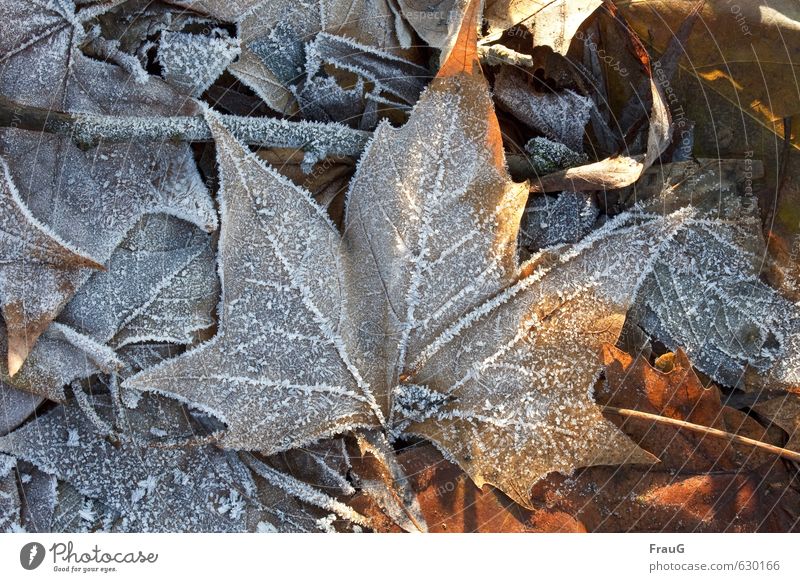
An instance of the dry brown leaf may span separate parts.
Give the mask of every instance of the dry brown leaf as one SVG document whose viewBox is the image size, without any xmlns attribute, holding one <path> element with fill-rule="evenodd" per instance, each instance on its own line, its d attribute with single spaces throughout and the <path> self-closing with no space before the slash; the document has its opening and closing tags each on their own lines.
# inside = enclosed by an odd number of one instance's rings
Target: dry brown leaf
<svg viewBox="0 0 800 582">
<path fill-rule="evenodd" d="M 524 28 L 530 35 L 530 47 L 549 46 L 556 52 L 565 55 L 576 32 L 586 19 L 603 4 L 603 0 L 487 0 L 483 17 L 488 21 L 490 34 L 497 36 L 504 31 L 514 27 Z"/>
<path fill-rule="evenodd" d="M 596 392 L 597 402 L 619 408 L 627 408 L 689 422 L 698 425 L 760 438 L 765 437 L 764 429 L 737 411 L 722 405 L 719 389 L 712 384 L 706 387 L 700 382 L 684 352 L 680 350 L 671 358 L 669 372 L 663 372 L 654 368 L 642 357 L 635 358 L 611 346 L 605 346 L 603 355 L 606 368 L 606 381 Z M 746 464 L 753 466 L 774 461 L 774 456 L 739 445 L 732 445 L 717 437 L 679 429 L 650 420 L 628 418 L 624 419 L 610 415 L 621 428 L 645 449 L 659 457 L 662 463 L 659 468 L 683 471 L 733 470 Z"/>
<path fill-rule="evenodd" d="M 616 468 L 594 467 L 583 470 L 572 477 L 554 475 L 534 486 L 533 501 L 538 508 L 533 519 L 542 514 L 550 518 L 565 514 L 591 532 L 796 532 L 800 526 L 800 494 L 791 486 L 791 478 L 783 467 L 777 466 L 765 471 L 740 469 L 695 475 L 652 470 L 647 472 L 627 467 Z M 566 521 L 568 527 L 573 527 L 572 522 Z"/>
<path fill-rule="evenodd" d="M 762 403 L 756 404 L 753 408 L 756 412 L 780 427 L 787 433 L 788 437 L 785 448 L 795 451 L 800 452 L 800 396 L 793 394 L 788 394 L 783 397 L 775 398 Z"/>
<path fill-rule="evenodd" d="M 719 93 L 765 125 L 771 126 L 776 119 L 800 113 L 800 90 L 795 82 L 790 81 L 800 76 L 800 7 L 794 0 L 753 0 L 738 3 L 727 0 L 706 0 L 701 8 L 699 21 L 685 46 L 685 56 L 681 66 L 697 75 L 710 89 Z M 673 34 L 694 7 L 694 2 L 679 0 L 621 0 L 616 3 L 620 12 L 643 39 L 648 39 L 657 50 L 663 51 Z"/>
</svg>

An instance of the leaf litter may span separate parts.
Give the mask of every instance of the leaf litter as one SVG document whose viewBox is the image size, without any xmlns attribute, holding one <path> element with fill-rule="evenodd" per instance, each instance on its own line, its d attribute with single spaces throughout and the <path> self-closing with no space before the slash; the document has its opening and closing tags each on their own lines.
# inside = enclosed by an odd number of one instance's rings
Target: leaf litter
<svg viewBox="0 0 800 582">
<path fill-rule="evenodd" d="M 603 18 L 623 18 L 609 3 L 486 2 L 484 29 L 477 29 L 481 2 L 177 1 L 151 6 L 134 0 L 109 4 L 13 5 L 0 50 L 0 107 L 42 107 L 85 118 L 89 132 L 117 116 L 142 116 L 142 130 L 159 136 L 159 119 L 186 115 L 209 127 L 214 147 L 163 140 L 155 144 L 83 140 L 4 125 L 0 209 L 0 350 L 0 530 L 9 531 L 789 531 L 797 529 L 797 357 L 800 328 L 796 305 L 764 280 L 763 210 L 749 185 L 759 160 L 688 160 L 670 143 L 675 135 L 668 102 L 643 45 L 630 30 L 619 44 L 637 64 L 639 102 L 623 103 L 621 136 L 605 125 L 611 105 L 565 71 L 522 70 L 529 62 L 569 68 L 573 37 L 588 57 L 599 48 L 576 31 Z M 318 122 L 303 127 L 312 143 L 318 131 L 369 130 L 371 138 L 358 158 L 330 157 L 322 148 L 300 156 L 280 141 L 253 151 L 253 126 L 283 117 Z M 514 183 L 507 168 L 522 159 L 530 182 Z M 673 41 L 657 66 L 677 68 Z M 692 15 L 678 34 L 691 35 Z"/>
</svg>

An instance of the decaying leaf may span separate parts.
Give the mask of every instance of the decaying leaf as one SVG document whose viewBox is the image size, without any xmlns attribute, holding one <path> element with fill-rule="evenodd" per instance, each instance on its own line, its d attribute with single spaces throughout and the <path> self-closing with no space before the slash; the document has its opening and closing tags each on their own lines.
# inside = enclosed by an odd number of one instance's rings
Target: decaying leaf
<svg viewBox="0 0 800 582">
<path fill-rule="evenodd" d="M 653 367 L 641 356 L 633 357 L 612 346 L 604 346 L 603 359 L 606 367 L 604 384 L 596 390 L 596 399 L 603 405 L 626 408 L 733 433 L 745 432 L 744 424 L 757 425 L 735 409 L 723 406 L 719 389 L 712 384 L 705 386 L 696 375 L 685 353 L 681 350 L 669 355 L 669 369 L 663 371 Z M 614 418 L 623 430 L 644 448 L 659 457 L 661 463 L 656 469 L 686 472 L 700 472 L 712 470 L 734 470 L 746 464 L 754 466 L 775 461 L 773 457 L 710 435 L 706 435 L 659 424 L 651 419 L 629 418 Z"/>
<path fill-rule="evenodd" d="M 700 9 L 700 25 L 682 48 L 687 57 L 682 65 L 692 74 L 697 75 L 707 88 L 722 95 L 746 113 L 771 129 L 778 119 L 800 113 L 800 95 L 796 83 L 787 80 L 797 77 L 800 72 L 800 31 L 797 25 L 800 15 L 798 4 L 790 0 L 750 1 L 735 4 L 727 0 L 706 0 Z M 671 34 L 694 7 L 694 3 L 671 0 L 642 1 L 623 0 L 617 3 L 620 12 L 638 33 L 658 50 L 663 51 L 670 39 Z"/>
</svg>

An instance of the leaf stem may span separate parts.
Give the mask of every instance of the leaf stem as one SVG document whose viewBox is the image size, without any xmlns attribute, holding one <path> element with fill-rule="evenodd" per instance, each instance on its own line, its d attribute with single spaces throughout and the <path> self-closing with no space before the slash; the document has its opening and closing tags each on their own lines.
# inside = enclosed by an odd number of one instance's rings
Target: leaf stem
<svg viewBox="0 0 800 582">
<path fill-rule="evenodd" d="M 766 451 L 792 461 L 800 463 L 800 453 L 753 439 L 721 430 L 663 416 L 630 409 L 626 409 L 609 406 L 603 406 L 603 411 L 621 416 L 643 420 L 648 420 L 662 424 L 665 424 L 726 440 L 730 442 L 746 445 Z"/>
<path fill-rule="evenodd" d="M 151 141 L 212 142 L 211 132 L 202 115 L 165 117 L 113 116 L 97 114 L 66 113 L 20 104 L 0 95 L 0 127 L 4 127 L 43 132 L 67 136 L 81 146 L 93 146 L 102 141 L 122 142 L 131 141 Z M 264 147 L 293 148 L 304 150 L 317 160 L 330 156 L 359 156 L 372 133 L 350 128 L 341 124 L 303 121 L 291 121 L 273 118 L 253 118 L 222 114 L 223 123 L 243 142 Z"/>
</svg>

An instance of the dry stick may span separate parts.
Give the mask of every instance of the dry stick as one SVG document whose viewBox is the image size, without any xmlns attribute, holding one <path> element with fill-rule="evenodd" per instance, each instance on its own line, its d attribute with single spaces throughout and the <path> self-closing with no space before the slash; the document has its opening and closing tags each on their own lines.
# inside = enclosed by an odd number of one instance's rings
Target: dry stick
<svg viewBox="0 0 800 582">
<path fill-rule="evenodd" d="M 724 439 L 733 442 L 757 448 L 766 451 L 795 462 L 800 462 L 800 453 L 783 448 L 760 441 L 721 430 L 663 416 L 630 409 L 625 409 L 609 406 L 604 406 L 603 411 L 627 417 L 667 424 L 702 434 Z"/>
<path fill-rule="evenodd" d="M 166 117 L 116 116 L 96 114 L 66 113 L 20 104 L 0 95 L 0 126 L 56 134 L 69 137 L 79 145 L 92 146 L 104 140 L 115 142 L 144 141 L 212 142 L 212 134 L 202 115 Z M 371 136 L 370 132 L 355 130 L 341 124 L 286 120 L 273 118 L 250 118 L 223 114 L 222 119 L 226 126 L 242 141 L 248 144 L 266 147 L 303 149 L 318 159 L 329 156 L 359 156 Z"/>
</svg>

